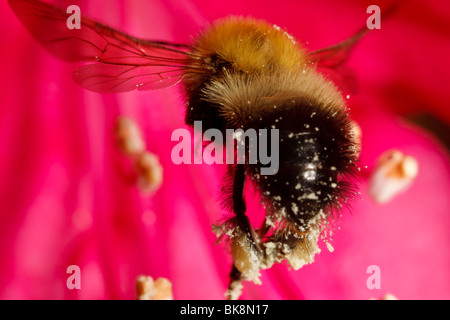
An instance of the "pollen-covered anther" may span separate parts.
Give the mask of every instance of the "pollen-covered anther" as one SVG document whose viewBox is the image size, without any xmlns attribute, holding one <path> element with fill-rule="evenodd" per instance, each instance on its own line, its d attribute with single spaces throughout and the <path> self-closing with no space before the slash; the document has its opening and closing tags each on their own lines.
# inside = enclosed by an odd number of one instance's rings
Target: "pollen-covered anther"
<svg viewBox="0 0 450 320">
<path fill-rule="evenodd" d="M 139 128 L 137 124 L 131 119 L 127 117 L 123 116 L 119 116 L 116 121 L 115 126 L 115 136 L 119 149 L 125 154 L 131 156 L 135 156 L 140 154 L 145 151 L 145 143 L 143 139 Z"/>
<path fill-rule="evenodd" d="M 382 297 L 381 300 L 398 300 L 398 298 L 392 294 L 388 293 Z"/>
<path fill-rule="evenodd" d="M 398 298 L 392 294 L 388 293 L 386 294 L 382 297 L 378 299 L 376 298 L 372 298 L 368 300 L 398 300 Z"/>
<path fill-rule="evenodd" d="M 163 180 L 163 168 L 161 165 L 157 156 L 149 152 L 143 152 L 138 158 L 136 162 L 136 168 L 138 175 L 138 185 L 141 190 L 148 193 L 152 193 L 159 189 L 162 184 Z"/>
<path fill-rule="evenodd" d="M 137 300 L 173 300 L 172 287 L 171 282 L 167 279 L 162 277 L 155 280 L 150 276 L 140 275 L 136 280 L 136 288 Z"/>
<path fill-rule="evenodd" d="M 379 158 L 369 180 L 369 194 L 374 201 L 378 203 L 385 203 L 391 200 L 395 196 L 402 192 L 406 191 L 418 175 L 419 168 L 418 161 L 412 156 L 403 154 L 403 153 L 397 150 L 391 150 L 382 154 Z"/>
<path fill-rule="evenodd" d="M 245 233 L 240 232 L 231 239 L 231 252 L 235 267 L 241 272 L 243 280 L 252 281 L 257 284 L 261 284 L 261 281 L 259 280 L 260 274 L 259 272 L 261 263 L 261 254 L 256 247 Z"/>
</svg>

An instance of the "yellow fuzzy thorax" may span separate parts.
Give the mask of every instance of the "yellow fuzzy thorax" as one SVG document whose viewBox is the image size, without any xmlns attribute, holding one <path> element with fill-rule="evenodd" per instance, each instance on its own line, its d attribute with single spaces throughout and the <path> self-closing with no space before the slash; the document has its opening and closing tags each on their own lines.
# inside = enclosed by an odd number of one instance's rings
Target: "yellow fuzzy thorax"
<svg viewBox="0 0 450 320">
<path fill-rule="evenodd" d="M 301 68 L 305 60 L 306 53 L 294 39 L 290 35 L 278 27 L 270 24 L 264 21 L 247 18 L 237 17 L 229 17 L 217 21 L 201 33 L 196 39 L 194 46 L 194 53 L 198 53 L 202 56 L 207 57 L 216 56 L 221 59 L 231 63 L 234 68 L 246 72 L 256 72 L 273 71 L 274 69 L 291 70 Z"/>
</svg>

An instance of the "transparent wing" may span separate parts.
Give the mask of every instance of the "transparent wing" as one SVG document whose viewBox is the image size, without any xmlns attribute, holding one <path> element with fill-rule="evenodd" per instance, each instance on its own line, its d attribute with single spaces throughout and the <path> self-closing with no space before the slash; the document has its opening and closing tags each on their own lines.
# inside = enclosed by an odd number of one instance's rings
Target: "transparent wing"
<svg viewBox="0 0 450 320">
<path fill-rule="evenodd" d="M 191 54 L 188 45 L 170 43 L 158 41 L 150 41 L 136 38 L 81 15 L 81 29 L 70 29 L 67 25 L 67 20 L 73 13 L 67 13 L 63 10 L 36 0 L 8 0 L 10 6 L 24 25 L 52 54 L 61 59 L 69 61 L 93 62 L 76 69 L 73 76 L 76 82 L 88 89 L 98 92 L 118 92 L 134 90 L 147 90 L 163 88 L 179 83 L 185 74 L 191 72 L 205 72 L 198 68 L 191 68 L 187 66 L 188 59 Z"/>
<path fill-rule="evenodd" d="M 353 49 L 360 39 L 370 32 L 366 25 L 365 25 L 360 29 L 351 37 L 343 41 L 325 48 L 310 52 L 308 58 L 311 64 L 316 65 L 318 71 L 325 74 L 346 92 L 355 93 L 357 90 L 357 82 L 353 70 L 346 66 L 346 63 Z M 397 12 L 401 4 L 401 1 L 393 0 L 383 11 L 383 19 L 385 19 Z"/>
<path fill-rule="evenodd" d="M 346 64 L 352 50 L 357 43 L 369 30 L 365 26 L 351 37 L 343 41 L 331 46 L 308 53 L 308 58 L 311 64 L 316 65 L 317 70 L 325 74 L 340 87 L 344 91 L 348 93 L 356 93 L 357 89 L 357 82 L 353 70 L 347 67 Z"/>
<path fill-rule="evenodd" d="M 313 51 L 308 54 L 309 62 L 317 64 L 318 67 L 325 68 L 336 68 L 344 64 L 347 60 L 351 51 L 354 47 L 357 42 L 369 31 L 365 26 L 356 33 L 351 37 L 343 41 L 328 47 Z"/>
</svg>

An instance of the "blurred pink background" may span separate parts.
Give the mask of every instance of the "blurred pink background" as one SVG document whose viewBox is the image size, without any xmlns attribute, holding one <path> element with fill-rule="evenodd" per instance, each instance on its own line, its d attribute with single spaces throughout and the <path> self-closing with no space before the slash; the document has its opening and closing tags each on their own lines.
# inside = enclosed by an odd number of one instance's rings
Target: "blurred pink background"
<svg viewBox="0 0 450 320">
<path fill-rule="evenodd" d="M 172 280 L 175 299 L 223 299 L 232 260 L 222 244 L 214 245 L 216 239 L 210 227 L 224 215 L 216 201 L 224 167 L 203 165 L 174 165 L 169 156 L 174 143 L 170 141 L 172 130 L 183 127 L 184 108 L 179 87 L 152 92 L 134 92 L 119 94 L 98 94 L 84 90 L 73 82 L 71 75 L 75 66 L 55 59 L 34 40 L 15 17 L 6 1 L 0 1 L 0 40 L 0 225 L 0 299 L 135 299 L 134 282 L 140 273 Z M 333 253 L 321 243 L 322 250 L 313 264 L 292 272 L 283 264 L 262 272 L 262 286 L 246 282 L 242 299 L 360 299 L 379 298 L 389 292 L 400 299 L 450 299 L 450 167 L 447 149 L 428 132 L 403 120 L 400 116 L 428 112 L 449 126 L 450 120 L 450 2 L 444 0 L 424 1 L 415 0 L 406 2 L 392 19 L 382 20 L 382 29 L 374 31 L 362 40 L 353 52 L 349 65 L 356 71 L 360 91 L 349 99 L 349 107 L 363 130 L 361 164 L 368 167 L 363 174 L 360 199 L 353 201 L 351 213 L 345 212 L 332 239 Z M 366 8 L 373 3 L 385 8 L 389 1 L 255 1 L 122 0 L 88 1 L 55 1 L 62 7 L 77 3 L 84 14 L 138 37 L 187 43 L 204 25 L 228 14 L 250 15 L 277 24 L 314 50 L 343 40 L 367 22 Z M 154 196 L 143 195 L 127 177 L 128 159 L 121 154 L 114 142 L 113 126 L 119 114 L 133 118 L 142 129 L 148 150 L 158 155 L 164 170 L 164 183 Z M 409 190 L 386 205 L 376 205 L 367 194 L 367 176 L 381 152 L 392 148 L 412 155 L 419 160 L 419 176 Z M 66 286 L 68 265 L 78 265 L 81 270 L 81 290 L 69 290 Z M 378 265 L 381 271 L 381 289 L 369 290 L 366 285 L 369 265 Z M 257 215 L 256 202 L 249 201 L 249 215 Z"/>
</svg>

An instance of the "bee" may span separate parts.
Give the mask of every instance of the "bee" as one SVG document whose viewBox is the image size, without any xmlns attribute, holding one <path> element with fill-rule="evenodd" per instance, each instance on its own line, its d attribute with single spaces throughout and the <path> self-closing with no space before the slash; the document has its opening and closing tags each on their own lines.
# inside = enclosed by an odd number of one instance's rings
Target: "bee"
<svg viewBox="0 0 450 320">
<path fill-rule="evenodd" d="M 73 79 L 84 88 L 97 92 L 122 92 L 134 90 L 153 90 L 181 84 L 186 98 L 185 123 L 192 127 L 195 121 L 202 121 L 202 131 L 214 128 L 224 132 L 228 129 L 277 129 L 279 133 L 279 171 L 272 175 L 261 175 L 262 162 L 229 164 L 222 195 L 224 205 L 232 215 L 220 225 L 222 237 L 229 229 L 234 262 L 231 274 L 230 289 L 243 279 L 256 280 L 255 271 L 285 259 L 295 268 L 312 261 L 316 248 L 315 243 L 322 225 L 337 216 L 340 208 L 354 192 L 354 178 L 359 150 L 354 124 L 350 117 L 342 92 L 322 71 L 336 69 L 343 64 L 352 48 L 365 32 L 364 27 L 349 39 L 324 49 L 309 52 L 307 48 L 278 26 L 257 19 L 240 17 L 227 17 L 215 22 L 200 32 L 189 45 L 139 39 L 82 16 L 80 29 L 69 29 L 66 24 L 68 16 L 65 11 L 36 0 L 8 0 L 11 7 L 28 30 L 54 55 L 64 60 L 88 62 L 74 71 Z M 266 211 L 266 218 L 261 228 L 253 228 L 246 214 L 246 205 L 243 192 L 246 179 L 258 190 Z"/>
</svg>

